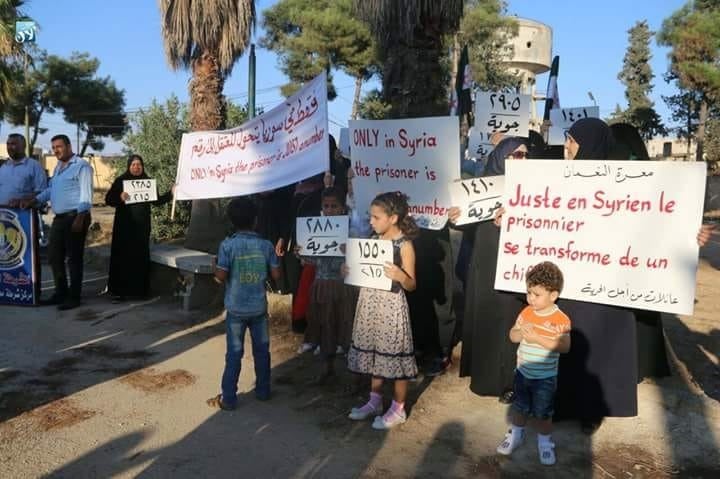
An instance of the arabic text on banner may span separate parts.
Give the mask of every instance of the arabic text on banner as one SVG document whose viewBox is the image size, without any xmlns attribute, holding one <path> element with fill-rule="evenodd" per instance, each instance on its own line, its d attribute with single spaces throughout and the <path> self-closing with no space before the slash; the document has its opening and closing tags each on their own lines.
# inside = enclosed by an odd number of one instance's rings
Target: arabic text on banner
<svg viewBox="0 0 720 479">
<path fill-rule="evenodd" d="M 229 197 L 250 194 L 278 188 L 326 171 L 329 167 L 329 151 L 327 111 L 327 90 L 325 73 L 310 82 L 301 90 L 280 105 L 234 129 L 223 131 L 195 132 L 183 134 L 177 175 L 176 199 L 183 200 Z"/>
<path fill-rule="evenodd" d="M 136 179 L 134 180 L 123 180 L 123 191 L 128 193 L 129 197 L 124 203 L 129 204 L 157 201 L 157 194 L 156 179 Z"/>
<path fill-rule="evenodd" d="M 36 304 L 39 293 L 39 271 L 36 253 L 37 243 L 34 210 L 0 208 L 0 304 L 27 305 Z"/>
<path fill-rule="evenodd" d="M 528 267 L 543 261 L 555 262 L 564 273 L 565 285 L 560 297 L 578 300 L 679 314 L 693 314 L 698 256 L 697 233 L 701 223 L 705 180 L 705 165 L 696 163 L 637 161 L 554 161 L 528 160 L 506 162 L 504 206 L 495 285 L 496 289 L 526 292 L 524 277 Z"/>
<path fill-rule="evenodd" d="M 359 239 L 349 238 L 346 249 L 346 264 L 349 272 L 345 278 L 345 284 L 389 291 L 392 286 L 392 280 L 385 275 L 384 268 L 386 262 L 393 263 L 393 248 L 391 240 Z"/>
<path fill-rule="evenodd" d="M 498 132 L 506 136 L 518 136 L 527 137 L 529 132 L 529 124 L 531 100 L 530 95 L 517 94 L 498 92 L 478 92 L 476 95 L 475 124 L 472 128 L 469 145 L 471 157 L 480 158 L 485 158 L 494 147 L 489 141 L 492 134 Z"/>
<path fill-rule="evenodd" d="M 378 194 L 393 191 L 401 191 L 409 196 L 410 213 L 420 227 L 435 230 L 442 229 L 447 220 L 447 208 L 451 205 L 447 183 L 460 177 L 459 128 L 457 117 L 436 117 L 411 119 L 374 121 L 360 120 L 350 122 L 351 159 L 355 177 L 353 181 L 355 203 L 360 214 L 368 219 L 371 200 Z"/>
<path fill-rule="evenodd" d="M 551 126 L 549 132 L 549 145 L 562 145 L 565 141 L 565 133 L 569 130 L 573 123 L 582 118 L 599 118 L 599 106 L 586 106 L 584 107 L 579 107 L 555 109 L 550 109 L 550 118 Z"/>
<path fill-rule="evenodd" d="M 300 254 L 304 256 L 344 256 L 341 246 L 346 244 L 348 238 L 349 216 L 321 216 L 319 217 L 298 217 L 296 221 L 296 230 L 297 244 L 301 247 Z"/>
<path fill-rule="evenodd" d="M 493 220 L 495 213 L 502 205 L 502 197 L 504 190 L 504 176 L 492 176 L 452 182 L 449 186 L 452 205 L 459 208 L 461 213 L 455 224 L 459 226 L 465 224 Z"/>
</svg>

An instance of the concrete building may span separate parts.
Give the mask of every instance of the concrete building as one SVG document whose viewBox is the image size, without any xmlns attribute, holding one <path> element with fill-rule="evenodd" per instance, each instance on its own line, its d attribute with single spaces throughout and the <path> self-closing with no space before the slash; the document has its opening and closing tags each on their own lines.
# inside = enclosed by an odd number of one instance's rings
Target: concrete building
<svg viewBox="0 0 720 479">
<path fill-rule="evenodd" d="M 663 138 L 655 138 L 646 142 L 649 157 L 652 159 L 665 159 L 677 161 L 695 161 L 696 144 L 693 140 L 689 146 L 686 140 L 673 137 L 665 137 Z"/>
</svg>

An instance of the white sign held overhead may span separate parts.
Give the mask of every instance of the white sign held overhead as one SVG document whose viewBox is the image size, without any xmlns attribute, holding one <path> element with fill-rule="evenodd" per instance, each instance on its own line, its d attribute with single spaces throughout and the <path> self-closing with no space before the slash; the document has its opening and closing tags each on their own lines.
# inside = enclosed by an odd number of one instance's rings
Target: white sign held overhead
<svg viewBox="0 0 720 479">
<path fill-rule="evenodd" d="M 487 132 L 481 132 L 474 128 L 476 127 L 471 127 L 468 136 L 468 156 L 471 158 L 482 159 L 486 159 L 488 155 L 494 147 L 491 142 L 491 136 L 494 134 Z"/>
<path fill-rule="evenodd" d="M 490 142 L 491 136 L 495 133 L 499 133 L 505 136 L 518 136 L 527 137 L 529 133 L 529 126 L 531 99 L 530 95 L 496 92 L 477 92 L 476 96 L 475 117 L 475 124 L 473 128 L 479 136 L 480 142 L 472 144 L 474 148 L 470 154 L 489 153 L 494 147 Z M 486 156 L 474 156 L 479 159 Z"/>
<path fill-rule="evenodd" d="M 393 246 L 391 240 L 361 239 L 349 238 L 346 250 L 346 264 L 348 272 L 344 282 L 351 285 L 389 291 L 392 286 L 392 280 L 385 275 L 384 271 L 385 263 L 393 263 Z"/>
<path fill-rule="evenodd" d="M 156 179 L 137 179 L 135 180 L 123 180 L 123 191 L 129 195 L 129 197 L 125 202 L 125 204 L 130 204 L 148 202 L 152 202 L 157 200 L 157 194 Z"/>
<path fill-rule="evenodd" d="M 183 133 L 177 175 L 176 199 L 183 200 L 218 198 L 245 195 L 276 189 L 323 172 L 329 169 L 329 150 L 327 110 L 327 92 L 326 75 L 322 74 L 309 82 L 297 93 L 273 109 L 232 130 Z"/>
<path fill-rule="evenodd" d="M 459 126 L 457 117 L 433 117 L 396 120 L 383 120 L 375 121 L 359 120 L 350 122 L 351 160 L 354 173 L 353 186 L 356 209 L 363 218 L 369 218 L 370 202 L 380 193 L 400 191 L 408 195 L 411 214 L 420 227 L 435 230 L 442 229 L 447 221 L 447 211 L 450 201 L 447 183 L 460 177 Z"/>
<path fill-rule="evenodd" d="M 496 211 L 502 206 L 502 198 L 504 191 L 504 176 L 492 176 L 458 181 L 450 183 L 449 187 L 451 196 L 452 205 L 460 209 L 461 215 L 458 219 L 455 224 L 459 226 L 466 224 L 485 221 L 493 219 Z"/>
<path fill-rule="evenodd" d="M 349 216 L 320 216 L 318 217 L 298 217 L 296 221 L 296 229 L 297 243 L 300 248 L 300 254 L 304 256 L 344 256 L 344 248 L 347 242 L 348 234 Z"/>
<path fill-rule="evenodd" d="M 584 301 L 679 314 L 693 314 L 698 254 L 696 235 L 701 223 L 706 171 L 704 164 L 690 163 L 642 161 L 555 161 L 528 160 L 506 162 L 504 206 L 495 285 L 495 289 L 526 292 L 525 273 L 529 267 L 543 261 L 552 261 L 563 271 L 565 285 L 560 297 Z"/>
<path fill-rule="evenodd" d="M 565 134 L 576 121 L 583 118 L 599 118 L 599 106 L 586 106 L 584 107 L 562 108 L 550 110 L 550 118 L 551 126 L 549 132 L 549 145 L 560 145 L 564 144 L 565 138 Z"/>
</svg>

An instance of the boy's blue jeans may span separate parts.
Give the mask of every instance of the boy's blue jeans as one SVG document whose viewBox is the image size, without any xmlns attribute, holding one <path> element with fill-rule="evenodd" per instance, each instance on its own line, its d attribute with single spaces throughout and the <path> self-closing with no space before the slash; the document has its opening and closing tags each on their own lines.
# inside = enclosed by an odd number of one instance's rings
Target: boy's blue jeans
<svg viewBox="0 0 720 479">
<path fill-rule="evenodd" d="M 255 393 L 257 398 L 263 400 L 269 399 L 270 393 L 270 362 L 268 322 L 266 314 L 254 316 L 241 316 L 228 312 L 226 318 L 226 339 L 227 343 L 226 362 L 222 378 L 222 401 L 229 406 L 237 406 L 237 385 L 241 369 L 241 363 L 244 352 L 244 341 L 246 329 L 250 330 L 256 379 Z"/>
</svg>

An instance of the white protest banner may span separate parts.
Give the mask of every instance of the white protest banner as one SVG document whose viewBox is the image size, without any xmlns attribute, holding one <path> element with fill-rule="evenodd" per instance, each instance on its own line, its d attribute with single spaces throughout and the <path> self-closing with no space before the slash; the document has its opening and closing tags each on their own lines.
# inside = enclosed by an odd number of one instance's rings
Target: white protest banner
<svg viewBox="0 0 720 479">
<path fill-rule="evenodd" d="M 157 200 L 157 194 L 156 179 L 138 179 L 136 180 L 123 180 L 123 191 L 128 193 L 129 197 L 125 202 L 125 204 L 130 204 L 155 201 Z"/>
<path fill-rule="evenodd" d="M 455 224 L 459 226 L 466 224 L 485 221 L 493 219 L 496 211 L 502 206 L 502 198 L 504 191 L 504 176 L 493 176 L 452 182 L 449 186 L 452 206 L 458 207 L 462 213 Z"/>
<path fill-rule="evenodd" d="M 550 110 L 550 118 L 551 126 L 549 132 L 549 145 L 562 145 L 565 141 L 565 134 L 570 128 L 575 121 L 584 118 L 599 118 L 599 106 L 586 106 L 584 107 L 562 108 Z"/>
<path fill-rule="evenodd" d="M 489 141 L 492 134 L 499 132 L 506 136 L 520 136 L 527 137 L 529 132 L 529 123 L 531 99 L 530 95 L 495 92 L 477 92 L 475 110 L 475 124 L 473 128 L 480 137 L 480 142 L 472 144 L 475 150 L 471 150 L 471 154 L 481 152 L 489 153 L 494 147 Z"/>
<path fill-rule="evenodd" d="M 251 194 L 281 187 L 323 172 L 329 168 L 329 147 L 327 125 L 327 98 L 326 75 L 322 74 L 306 84 L 307 85 L 280 105 L 232 130 L 183 133 L 177 176 L 176 198 L 180 200 L 216 198 Z"/>
<path fill-rule="evenodd" d="M 435 117 L 410 119 L 371 121 L 364 120 L 350 121 L 351 159 L 355 176 L 353 180 L 354 197 L 360 216 L 367 218 L 371 201 L 381 192 L 400 191 L 409 196 L 410 213 L 420 227 L 435 230 L 442 229 L 447 220 L 447 211 L 450 201 L 447 183 L 460 177 L 459 126 L 457 117 Z"/>
<path fill-rule="evenodd" d="M 348 273 L 344 280 L 346 284 L 389 291 L 392 286 L 392 280 L 385 275 L 384 268 L 386 262 L 393 263 L 393 248 L 391 240 L 362 239 L 348 238 L 346 250 L 346 265 L 348 269 Z"/>
<path fill-rule="evenodd" d="M 340 248 L 347 243 L 349 222 L 349 216 L 321 216 L 317 217 L 298 217 L 296 221 L 296 231 L 297 243 L 300 248 L 300 254 L 304 256 L 343 256 L 346 254 Z"/>
<path fill-rule="evenodd" d="M 701 223 L 706 169 L 705 164 L 695 163 L 636 161 L 552 161 L 529 160 L 506 162 L 504 209 L 495 285 L 495 289 L 526 292 L 524 277 L 528 267 L 548 260 L 558 265 L 564 274 L 565 285 L 560 297 L 584 301 L 681 314 L 692 314 L 694 304 L 698 250 L 696 237 Z"/>
</svg>

